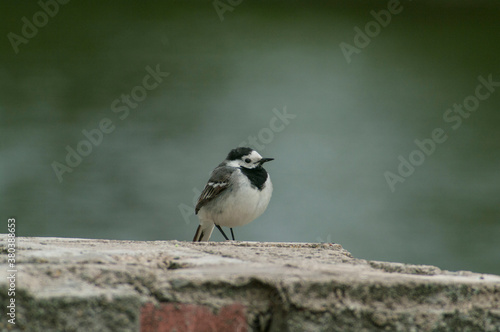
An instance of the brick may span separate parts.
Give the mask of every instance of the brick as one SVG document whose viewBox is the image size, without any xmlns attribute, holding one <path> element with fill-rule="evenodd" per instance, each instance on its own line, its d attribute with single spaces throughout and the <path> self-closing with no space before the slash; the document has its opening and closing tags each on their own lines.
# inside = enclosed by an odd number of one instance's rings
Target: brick
<svg viewBox="0 0 500 332">
<path fill-rule="evenodd" d="M 246 321 L 245 308 L 242 304 L 234 304 L 222 307 L 218 313 L 213 313 L 209 307 L 200 305 L 176 303 L 162 303 L 158 307 L 151 303 L 147 303 L 141 308 L 140 329 L 141 332 L 174 331 L 179 332 L 187 331 L 200 332 L 212 332 L 217 331 L 232 332 L 247 332 L 248 329 Z"/>
</svg>

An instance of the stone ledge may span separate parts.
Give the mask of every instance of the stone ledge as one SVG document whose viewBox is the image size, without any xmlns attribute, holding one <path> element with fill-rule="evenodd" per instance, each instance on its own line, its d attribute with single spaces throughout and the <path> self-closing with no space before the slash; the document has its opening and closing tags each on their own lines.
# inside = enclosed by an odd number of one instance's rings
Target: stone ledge
<svg viewBox="0 0 500 332">
<path fill-rule="evenodd" d="M 150 331 L 175 329 L 182 331 L 437 331 L 500 331 L 500 276 L 463 272 L 442 271 L 438 267 L 371 261 L 355 258 L 338 244 L 235 242 L 219 242 L 197 243 L 173 241 L 119 241 L 84 239 L 18 237 L 17 247 L 16 326 L 8 324 L 2 309 L 1 331 Z M 3 254 L 0 260 L 0 303 L 3 309 L 8 304 L 7 257 Z M 1 235 L 0 252 L 5 253 L 6 235 Z"/>
</svg>

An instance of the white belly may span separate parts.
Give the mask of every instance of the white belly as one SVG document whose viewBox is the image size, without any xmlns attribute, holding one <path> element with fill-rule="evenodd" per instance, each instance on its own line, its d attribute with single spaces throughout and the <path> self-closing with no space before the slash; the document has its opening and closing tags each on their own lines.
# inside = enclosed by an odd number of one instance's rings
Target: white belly
<svg viewBox="0 0 500 332">
<path fill-rule="evenodd" d="M 228 227 L 242 226 L 252 221 L 261 215 L 266 209 L 269 203 L 273 189 L 269 175 L 261 191 L 251 187 L 249 180 L 247 178 L 243 178 L 231 188 L 224 191 L 222 196 L 215 199 L 200 209 L 199 214 L 200 220 L 211 220 L 217 225 Z"/>
</svg>

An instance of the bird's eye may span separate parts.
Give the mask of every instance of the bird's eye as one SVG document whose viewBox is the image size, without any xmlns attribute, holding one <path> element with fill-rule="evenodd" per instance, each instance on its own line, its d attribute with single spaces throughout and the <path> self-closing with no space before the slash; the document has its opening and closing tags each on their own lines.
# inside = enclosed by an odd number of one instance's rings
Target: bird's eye
<svg viewBox="0 0 500 332">
<path fill-rule="evenodd" d="M 250 163 L 251 161 L 251 159 L 247 158 L 245 160 L 246 163 Z"/>
</svg>

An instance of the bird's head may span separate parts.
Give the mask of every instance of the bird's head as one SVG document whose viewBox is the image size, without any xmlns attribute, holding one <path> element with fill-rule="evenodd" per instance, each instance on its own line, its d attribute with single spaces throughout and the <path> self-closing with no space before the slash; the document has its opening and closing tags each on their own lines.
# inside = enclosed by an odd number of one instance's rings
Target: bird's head
<svg viewBox="0 0 500 332">
<path fill-rule="evenodd" d="M 249 169 L 253 169 L 261 166 L 266 162 L 274 160 L 273 158 L 264 158 L 256 151 L 250 148 L 246 147 L 241 147 L 231 150 L 226 158 L 226 165 L 233 167 L 243 167 Z"/>
</svg>

